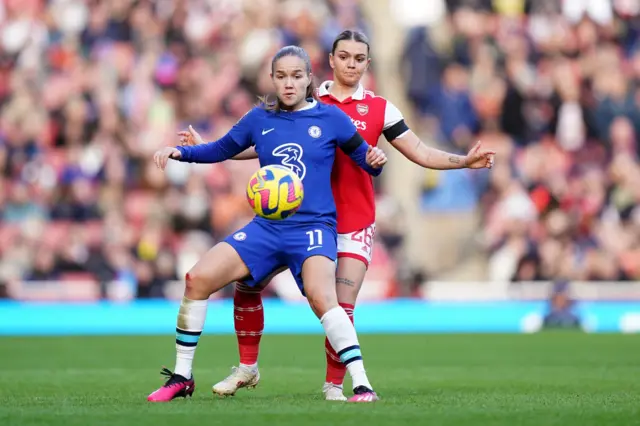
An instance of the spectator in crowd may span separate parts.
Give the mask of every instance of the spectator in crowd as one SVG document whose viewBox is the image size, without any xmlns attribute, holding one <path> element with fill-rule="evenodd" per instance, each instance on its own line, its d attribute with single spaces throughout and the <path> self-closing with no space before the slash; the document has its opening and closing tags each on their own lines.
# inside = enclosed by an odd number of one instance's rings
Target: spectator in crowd
<svg viewBox="0 0 640 426">
<path fill-rule="evenodd" d="M 410 71 L 406 92 L 419 114 L 439 127 L 432 132 L 441 144 L 450 144 L 464 152 L 476 137 L 497 150 L 499 159 L 487 183 L 476 184 L 482 214 L 483 245 L 488 258 L 488 280 L 582 280 L 611 281 L 640 279 L 640 166 L 638 162 L 637 137 L 640 132 L 640 61 L 639 2 L 538 0 L 532 1 L 461 1 L 446 1 L 447 13 L 427 26 L 417 26 L 409 30 L 405 58 Z M 461 191 L 460 187 L 450 187 L 425 192 L 425 205 L 435 210 L 442 191 Z"/>
<path fill-rule="evenodd" d="M 74 0 L 6 0 L 0 6 L 0 283 L 49 280 L 82 281 L 102 286 L 101 295 L 128 294 L 143 297 L 163 297 L 172 291 L 165 285 L 182 277 L 202 251 L 253 216 L 244 196 L 245 183 L 258 165 L 254 162 L 234 162 L 212 166 L 170 165 L 166 174 L 157 170 L 149 158 L 159 147 L 176 143 L 176 132 L 191 123 L 210 141 L 226 132 L 269 86 L 269 59 L 283 44 L 300 44 L 310 53 L 318 80 L 330 75 L 328 56 L 333 38 L 346 27 L 365 28 L 358 1 L 324 0 L 255 0 L 248 2 L 217 0 L 134 1 Z M 105 288 L 113 281 L 120 283 L 112 289 Z"/>
<path fill-rule="evenodd" d="M 51 280 L 94 282 L 103 296 L 120 292 L 140 297 L 160 297 L 177 294 L 170 283 L 182 277 L 202 251 L 252 218 L 244 196 L 245 183 L 258 165 L 252 161 L 200 166 L 173 163 L 163 174 L 148 159 L 158 147 L 176 143 L 175 132 L 191 123 L 210 141 L 223 135 L 269 86 L 268 60 L 282 44 L 298 43 L 310 53 L 318 81 L 330 77 L 327 58 L 331 40 L 344 28 L 357 27 L 369 32 L 358 0 L 183 0 L 169 1 L 131 0 L 7 0 L 0 3 L 0 293 L 8 293 L 15 282 Z M 487 280 L 640 280 L 640 172 L 637 137 L 640 131 L 640 2 L 605 0 L 430 0 L 428 9 L 406 0 L 390 0 L 393 10 L 414 25 L 407 32 L 403 60 L 407 93 L 420 121 L 446 149 L 464 153 L 476 138 L 499 153 L 493 172 L 471 178 L 467 173 L 427 174 L 421 205 L 426 210 L 481 211 L 482 248 L 487 260 Z M 391 186 L 379 191 L 378 253 L 398 263 L 398 277 L 414 275 L 402 264 L 403 236 L 408 230 Z M 365 86 L 376 91 L 374 62 Z M 408 295 L 416 285 L 407 279 L 407 288 L 394 292 Z M 113 280 L 121 283 L 117 291 L 107 289 Z M 421 16 L 428 25 L 416 25 Z"/>
<path fill-rule="evenodd" d="M 575 311 L 575 306 L 568 293 L 568 283 L 563 281 L 555 282 L 552 289 L 549 301 L 548 311 L 543 318 L 543 327 L 549 329 L 564 329 L 577 328 L 581 326 L 580 318 Z"/>
</svg>

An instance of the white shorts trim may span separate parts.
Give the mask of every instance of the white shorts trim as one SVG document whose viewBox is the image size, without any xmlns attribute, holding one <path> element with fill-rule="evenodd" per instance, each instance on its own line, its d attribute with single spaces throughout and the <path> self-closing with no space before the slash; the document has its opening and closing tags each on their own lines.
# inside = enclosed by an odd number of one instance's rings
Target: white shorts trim
<svg viewBox="0 0 640 426">
<path fill-rule="evenodd" d="M 373 248 L 373 244 L 375 233 L 375 224 L 370 225 L 372 226 L 350 233 L 342 234 L 338 234 L 337 244 L 338 248 L 338 258 L 343 257 L 348 257 L 358 259 L 364 262 L 368 266 L 372 259 Z"/>
</svg>

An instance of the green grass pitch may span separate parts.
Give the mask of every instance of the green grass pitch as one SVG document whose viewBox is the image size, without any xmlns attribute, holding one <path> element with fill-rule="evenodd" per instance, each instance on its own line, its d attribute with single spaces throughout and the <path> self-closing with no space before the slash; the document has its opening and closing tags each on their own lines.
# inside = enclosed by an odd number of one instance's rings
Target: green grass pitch
<svg viewBox="0 0 640 426">
<path fill-rule="evenodd" d="M 640 425 L 640 337 L 631 335 L 589 335 L 577 333 L 544 333 L 531 335 L 363 335 L 361 341 L 369 376 L 383 400 L 373 404 L 350 404 L 322 401 L 320 390 L 324 377 L 323 336 L 265 336 L 260 360 L 262 379 L 256 390 L 240 390 L 235 397 L 223 399 L 212 395 L 210 386 L 226 375 L 237 359 L 234 336 L 203 336 L 195 360 L 196 393 L 192 399 L 156 404 L 147 403 L 145 397 L 163 382 L 158 372 L 163 364 L 173 368 L 174 341 L 172 336 L 0 338 L 0 426 L 54 426 L 267 425 L 357 425 L 378 426 L 410 425 L 589 426 L 617 426 Z"/>
</svg>

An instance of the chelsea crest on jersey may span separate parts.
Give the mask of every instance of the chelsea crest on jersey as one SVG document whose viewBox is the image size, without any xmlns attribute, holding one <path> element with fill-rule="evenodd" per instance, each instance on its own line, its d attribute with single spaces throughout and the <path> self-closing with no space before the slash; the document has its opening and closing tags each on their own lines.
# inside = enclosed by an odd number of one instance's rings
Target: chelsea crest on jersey
<svg viewBox="0 0 640 426">
<path fill-rule="evenodd" d="M 366 166 L 365 157 L 366 151 L 363 139 L 347 116 L 336 107 L 313 101 L 308 107 L 294 111 L 280 111 L 276 113 L 256 107 L 243 117 L 231 130 L 229 136 L 244 148 L 254 144 L 261 165 L 280 164 L 290 169 L 300 177 L 306 190 L 304 199 L 298 212 L 286 221 L 288 223 L 300 221 L 306 222 L 317 220 L 335 226 L 336 218 L 336 210 L 331 190 L 331 173 L 336 153 L 346 152 L 353 157 L 357 148 L 360 148 L 357 156 L 362 166 Z"/>
</svg>

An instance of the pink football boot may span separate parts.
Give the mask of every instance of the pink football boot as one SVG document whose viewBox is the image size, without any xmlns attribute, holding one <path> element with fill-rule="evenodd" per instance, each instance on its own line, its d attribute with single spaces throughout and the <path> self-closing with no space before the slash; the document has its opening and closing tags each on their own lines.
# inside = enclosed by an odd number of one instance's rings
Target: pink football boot
<svg viewBox="0 0 640 426">
<path fill-rule="evenodd" d="M 354 389 L 354 395 L 348 399 L 348 402 L 372 402 L 380 400 L 375 392 L 365 386 L 359 386 Z"/>
<path fill-rule="evenodd" d="M 148 396 L 147 400 L 151 402 L 168 402 L 176 398 L 181 397 L 185 398 L 192 395 L 195 389 L 195 384 L 193 376 L 189 379 L 186 378 L 180 375 L 175 374 L 167 368 L 163 368 L 161 372 L 162 375 L 167 376 L 167 380 L 165 384 Z"/>
</svg>

